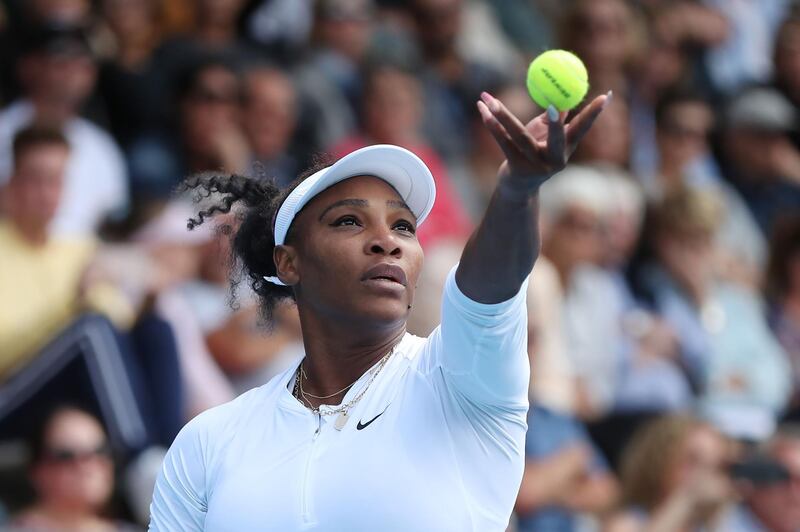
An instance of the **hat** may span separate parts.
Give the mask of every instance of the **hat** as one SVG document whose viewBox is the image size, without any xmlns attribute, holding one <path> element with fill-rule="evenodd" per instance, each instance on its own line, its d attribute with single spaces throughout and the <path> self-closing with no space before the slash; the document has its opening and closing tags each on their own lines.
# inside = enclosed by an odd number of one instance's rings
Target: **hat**
<svg viewBox="0 0 800 532">
<path fill-rule="evenodd" d="M 332 165 L 319 171 L 302 181 L 287 197 L 281 205 L 276 215 L 274 225 L 274 237 L 275 245 L 283 245 L 290 227 L 295 217 L 311 199 L 333 185 L 352 177 L 361 176 L 373 176 L 383 180 L 395 189 L 417 219 L 417 226 L 421 225 L 432 209 L 436 195 L 435 184 L 432 174 L 423 161 L 409 150 L 393 145 L 373 145 L 355 151 L 345 156 Z M 285 285 L 275 276 L 264 278 L 274 284 Z"/>
<path fill-rule="evenodd" d="M 791 103 L 786 97 L 776 90 L 771 88 L 753 88 L 738 95 L 726 106 L 724 117 L 725 126 L 729 129 L 749 129 L 770 132 L 782 132 L 794 130 L 797 126 L 797 118 L 796 111 Z"/>
</svg>

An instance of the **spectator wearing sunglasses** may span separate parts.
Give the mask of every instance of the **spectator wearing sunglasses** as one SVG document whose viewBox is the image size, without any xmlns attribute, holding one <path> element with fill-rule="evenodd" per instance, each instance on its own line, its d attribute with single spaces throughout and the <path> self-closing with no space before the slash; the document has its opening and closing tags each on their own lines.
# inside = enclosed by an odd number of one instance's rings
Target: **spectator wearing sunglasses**
<svg viewBox="0 0 800 532">
<path fill-rule="evenodd" d="M 247 172 L 250 161 L 250 149 L 241 126 L 241 97 L 239 72 L 228 59 L 219 55 L 207 55 L 188 65 L 178 81 L 174 101 L 175 114 L 172 126 L 169 130 L 143 135 L 132 143 L 127 153 L 134 196 L 135 207 L 157 205 L 170 198 L 174 187 L 189 173 L 221 169 L 230 172 Z"/>
<path fill-rule="evenodd" d="M 44 418 L 30 441 L 31 460 L 29 477 L 36 494 L 36 500 L 11 523 L 11 530 L 110 531 L 122 531 L 137 530 L 131 525 L 108 518 L 105 511 L 114 490 L 114 464 L 105 432 L 97 419 L 78 407 L 61 405 Z"/>
<path fill-rule="evenodd" d="M 664 94 L 655 108 L 656 126 L 656 136 L 659 159 L 658 169 L 653 176 L 642 176 L 645 190 L 650 200 L 656 202 L 684 187 L 699 190 L 708 190 L 719 196 L 725 205 L 725 214 L 714 237 L 720 247 L 719 265 L 726 278 L 734 282 L 753 288 L 759 285 L 759 273 L 766 261 L 766 241 L 756 221 L 740 193 L 721 176 L 719 167 L 713 157 L 709 138 L 715 126 L 716 118 L 713 110 L 701 93 L 690 89 L 674 89 Z"/>
</svg>

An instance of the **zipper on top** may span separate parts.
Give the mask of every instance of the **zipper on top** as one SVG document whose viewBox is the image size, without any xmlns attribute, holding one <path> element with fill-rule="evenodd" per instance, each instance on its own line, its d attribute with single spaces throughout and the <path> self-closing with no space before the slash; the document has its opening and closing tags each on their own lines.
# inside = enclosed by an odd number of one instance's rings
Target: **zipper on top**
<svg viewBox="0 0 800 532">
<path fill-rule="evenodd" d="M 316 413 L 317 426 L 312 436 L 308 451 L 307 456 L 301 489 L 301 512 L 303 525 L 315 522 L 311 513 L 310 503 L 311 491 L 311 468 L 316 448 L 316 442 L 322 429 L 322 414 Z"/>
</svg>

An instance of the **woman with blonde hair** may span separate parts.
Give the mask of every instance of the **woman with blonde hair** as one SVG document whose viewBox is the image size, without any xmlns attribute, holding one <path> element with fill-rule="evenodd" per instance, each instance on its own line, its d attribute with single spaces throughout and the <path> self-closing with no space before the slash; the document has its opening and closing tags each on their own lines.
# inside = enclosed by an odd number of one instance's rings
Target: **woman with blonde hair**
<svg viewBox="0 0 800 532">
<path fill-rule="evenodd" d="M 624 508 L 612 517 L 605 528 L 606 532 L 622 532 L 646 530 L 650 532 L 671 531 L 716 530 L 732 494 L 732 485 L 725 471 L 729 450 L 726 439 L 715 428 L 703 421 L 688 415 L 669 415 L 652 421 L 638 432 L 626 449 L 621 466 L 621 478 Z"/>
</svg>

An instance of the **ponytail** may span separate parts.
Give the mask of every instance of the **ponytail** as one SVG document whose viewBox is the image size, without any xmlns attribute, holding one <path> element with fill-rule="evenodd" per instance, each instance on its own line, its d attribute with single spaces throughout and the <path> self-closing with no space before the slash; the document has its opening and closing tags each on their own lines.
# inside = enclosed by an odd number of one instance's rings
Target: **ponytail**
<svg viewBox="0 0 800 532">
<path fill-rule="evenodd" d="M 224 235 L 232 235 L 230 264 L 231 302 L 235 309 L 236 290 L 244 279 L 259 298 L 262 316 L 268 328 L 272 322 L 275 308 L 281 301 L 294 299 L 293 287 L 276 285 L 263 278 L 277 276 L 273 255 L 274 247 L 274 219 L 278 209 L 290 192 L 306 178 L 330 163 L 322 157 L 316 159 L 314 164 L 289 186 L 282 190 L 271 180 L 246 177 L 234 174 L 200 173 L 187 178 L 178 190 L 193 192 L 195 204 L 211 198 L 212 194 L 220 196 L 213 204 L 199 211 L 197 216 L 188 220 L 187 227 L 191 230 L 203 224 L 207 219 L 219 214 L 227 214 L 237 206 L 243 207 L 236 210 L 236 224 L 220 224 L 217 230 Z"/>
</svg>

